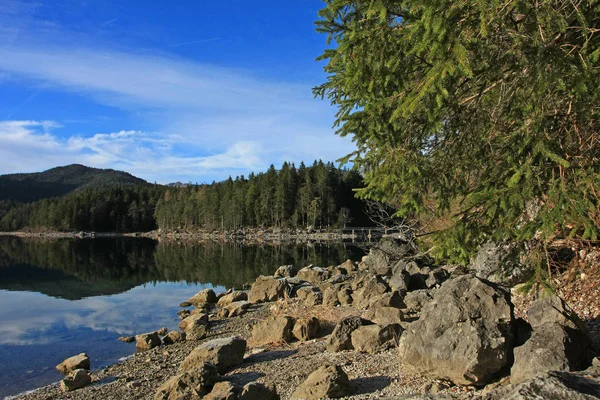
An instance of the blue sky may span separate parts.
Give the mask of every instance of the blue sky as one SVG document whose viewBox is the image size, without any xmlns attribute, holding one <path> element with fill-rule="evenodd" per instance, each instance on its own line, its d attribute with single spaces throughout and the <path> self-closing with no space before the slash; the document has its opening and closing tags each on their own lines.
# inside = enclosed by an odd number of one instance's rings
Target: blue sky
<svg viewBox="0 0 600 400">
<path fill-rule="evenodd" d="M 313 98 L 311 88 L 325 80 L 323 65 L 314 61 L 324 50 L 325 38 L 314 31 L 314 22 L 323 4 L 322 0 L 252 1 L 139 1 L 45 0 L 41 1 L 1 0 L 0 5 L 0 173 L 31 172 L 72 163 L 125 170 L 150 181 L 165 183 L 176 181 L 204 182 L 266 169 L 271 163 L 279 165 L 284 161 L 335 160 L 353 150 L 352 143 L 335 135 L 331 127 L 335 110 L 325 101 Z"/>
</svg>

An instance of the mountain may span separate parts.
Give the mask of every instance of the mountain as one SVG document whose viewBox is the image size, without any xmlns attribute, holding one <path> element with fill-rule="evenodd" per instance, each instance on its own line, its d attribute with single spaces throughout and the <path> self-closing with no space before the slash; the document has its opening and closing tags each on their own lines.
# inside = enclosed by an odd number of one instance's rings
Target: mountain
<svg viewBox="0 0 600 400">
<path fill-rule="evenodd" d="M 128 173 L 111 169 L 98 169 L 76 164 L 53 168 L 43 172 L 0 175 L 0 200 L 11 200 L 21 202 L 31 202 L 46 198 L 62 196 L 72 192 L 86 188 L 119 185 L 143 185 L 147 182 Z"/>
</svg>

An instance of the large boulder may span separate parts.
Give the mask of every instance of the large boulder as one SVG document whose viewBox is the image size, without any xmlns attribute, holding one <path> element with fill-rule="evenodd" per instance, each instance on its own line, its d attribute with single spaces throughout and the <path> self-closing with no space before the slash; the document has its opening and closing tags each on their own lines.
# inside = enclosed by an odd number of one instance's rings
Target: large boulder
<svg viewBox="0 0 600 400">
<path fill-rule="evenodd" d="M 516 385 L 510 385 L 497 389 L 482 397 L 482 400 L 577 400 L 591 400 L 600 398 L 600 380 L 597 373 L 571 373 L 560 371 L 553 371 L 528 380 Z"/>
<path fill-rule="evenodd" d="M 498 244 L 490 241 L 484 244 L 480 247 L 476 256 L 470 265 L 470 269 L 479 277 L 493 282 L 506 284 L 510 286 L 525 282 L 531 278 L 533 273 L 532 269 L 521 261 L 522 250 L 517 244 L 511 243 Z"/>
<path fill-rule="evenodd" d="M 302 399 L 313 400 L 325 398 L 339 398 L 347 396 L 350 390 L 349 381 L 348 377 L 341 367 L 327 364 L 322 366 L 309 375 L 307 379 L 300 385 L 292 395 L 292 399 Z"/>
<path fill-rule="evenodd" d="M 327 341 L 326 347 L 328 352 L 338 352 L 344 350 L 353 350 L 351 335 L 353 331 L 364 325 L 370 324 L 371 323 L 356 316 L 350 316 L 352 317 L 347 317 L 339 321 L 336 325 L 333 331 Z"/>
<path fill-rule="evenodd" d="M 77 369 L 81 369 L 88 370 L 90 369 L 90 360 L 86 353 L 81 353 L 66 359 L 62 362 L 56 366 L 56 369 L 63 374 L 67 374 Z"/>
<path fill-rule="evenodd" d="M 391 274 L 393 265 L 400 260 L 415 253 L 415 248 L 410 244 L 400 240 L 389 238 L 384 238 L 378 242 L 375 246 L 370 249 L 368 256 L 365 260 L 365 264 L 369 269 L 377 274 L 386 275 Z"/>
<path fill-rule="evenodd" d="M 209 393 L 214 384 L 218 381 L 219 375 L 216 367 L 209 363 L 201 363 L 191 370 L 172 377 L 162 384 L 158 389 L 154 398 L 156 400 L 173 400 L 199 398 Z"/>
<path fill-rule="evenodd" d="M 295 322 L 293 318 L 286 316 L 271 316 L 255 325 L 252 330 L 252 341 L 255 343 L 265 344 L 270 343 L 279 343 L 291 341 L 293 337 L 292 332 Z"/>
<path fill-rule="evenodd" d="M 147 333 L 139 334 L 135 336 L 136 342 L 136 348 L 139 350 L 148 350 L 157 347 L 161 345 L 161 341 L 160 337 L 157 332 L 151 332 Z"/>
<path fill-rule="evenodd" d="M 220 373 L 231 367 L 242 364 L 246 347 L 246 341 L 239 337 L 230 337 L 226 338 L 215 339 L 204 343 L 197 347 L 185 358 L 180 367 L 181 372 L 191 371 L 207 361 L 215 365 Z"/>
<path fill-rule="evenodd" d="M 371 354 L 375 354 L 396 344 L 402 332 L 402 328 L 397 323 L 385 326 L 375 325 L 370 325 L 362 326 L 353 331 L 351 335 L 351 339 L 354 350 Z"/>
<path fill-rule="evenodd" d="M 217 301 L 217 296 L 213 289 L 209 288 L 200 291 L 195 295 L 186 301 L 194 306 L 202 304 L 215 304 Z"/>
<path fill-rule="evenodd" d="M 433 378 L 450 380 L 459 385 L 483 385 L 496 375 L 501 369 L 509 364 L 513 341 L 513 314 L 509 294 L 496 286 L 471 275 L 467 275 L 445 282 L 423 309 L 419 320 L 410 324 L 399 340 L 399 353 L 401 362 L 418 372 Z"/>
<path fill-rule="evenodd" d="M 268 386 L 258 382 L 251 382 L 244 386 L 239 397 L 239 400 L 279 400 L 280 398 L 274 385 Z"/>
<path fill-rule="evenodd" d="M 306 341 L 317 337 L 320 329 L 320 324 L 319 320 L 315 316 L 310 318 L 303 318 L 296 320 L 292 332 L 294 337 L 301 341 Z"/>
<path fill-rule="evenodd" d="M 259 276 L 252 286 L 248 294 L 248 301 L 251 303 L 257 303 L 273 301 L 284 297 L 286 289 L 286 281 L 282 279 L 277 279 L 270 276 Z"/>
<path fill-rule="evenodd" d="M 298 271 L 297 276 L 300 280 L 308 282 L 312 284 L 319 284 L 326 280 L 330 277 L 330 273 L 326 268 L 316 267 L 311 265 L 303 268 Z"/>
<path fill-rule="evenodd" d="M 88 372 L 83 369 L 77 369 L 73 371 L 60 382 L 60 385 L 63 392 L 67 392 L 82 388 L 88 385 L 92 382 L 92 379 Z"/>
<path fill-rule="evenodd" d="M 232 303 L 240 301 L 247 301 L 248 299 L 248 293 L 244 291 L 233 291 L 233 292 L 223 296 L 218 300 L 217 305 L 220 307 L 224 307 L 229 305 Z"/>
<path fill-rule="evenodd" d="M 276 278 L 288 278 L 295 277 L 297 274 L 298 270 L 292 265 L 287 265 L 283 266 L 280 266 L 276 271 L 274 274 L 275 279 Z"/>
<path fill-rule="evenodd" d="M 549 371 L 576 371 L 584 369 L 590 365 L 592 357 L 592 342 L 586 327 L 564 301 L 557 296 L 553 295 L 535 301 L 530 307 L 527 315 L 532 328 L 531 336 L 522 346 L 514 348 L 514 361 L 511 371 L 511 384 L 519 383 Z"/>
</svg>

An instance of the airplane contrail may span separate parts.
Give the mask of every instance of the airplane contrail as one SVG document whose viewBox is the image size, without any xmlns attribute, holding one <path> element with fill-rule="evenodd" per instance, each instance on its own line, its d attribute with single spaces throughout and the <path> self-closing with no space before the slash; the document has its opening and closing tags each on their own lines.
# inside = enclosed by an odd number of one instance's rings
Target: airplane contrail
<svg viewBox="0 0 600 400">
<path fill-rule="evenodd" d="M 43 88 L 40 88 L 28 97 L 20 104 L 8 114 L 6 115 L 5 120 L 9 119 L 17 112 L 29 102 L 35 98 L 42 90 L 43 92 Z"/>
<path fill-rule="evenodd" d="M 113 19 L 112 19 L 104 23 L 103 22 L 103 26 L 105 26 L 117 21 L 119 19 L 118 17 Z"/>
</svg>

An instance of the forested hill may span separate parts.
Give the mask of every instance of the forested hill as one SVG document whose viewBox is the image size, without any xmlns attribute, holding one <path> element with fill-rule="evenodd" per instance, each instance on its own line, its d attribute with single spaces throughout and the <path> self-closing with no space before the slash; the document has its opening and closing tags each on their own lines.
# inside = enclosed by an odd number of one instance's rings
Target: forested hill
<svg viewBox="0 0 600 400">
<path fill-rule="evenodd" d="M 70 231 L 129 232 L 150 231 L 158 228 L 168 231 L 193 230 L 234 229 L 249 227 L 341 227 L 347 224 L 358 225 L 368 224 L 362 201 L 355 199 L 353 190 L 362 186 L 362 177 L 356 172 L 337 168 L 331 163 L 315 162 L 310 166 L 284 163 L 279 171 L 273 165 L 266 172 L 204 185 L 185 185 L 173 187 L 149 184 L 128 174 L 110 170 L 106 175 L 89 175 L 90 171 L 103 171 L 80 166 L 63 167 L 37 174 L 8 175 L 1 178 L 11 182 L 32 181 L 31 175 L 35 177 L 52 172 L 53 183 L 70 185 L 71 189 L 66 195 L 50 191 L 44 195 L 39 185 L 39 196 L 47 198 L 23 204 L 12 200 L 0 201 L 0 231 L 47 230 Z M 72 173 L 78 168 L 87 179 Z M 49 182 L 40 178 L 39 182 Z"/>
<path fill-rule="evenodd" d="M 19 202 L 30 202 L 46 198 L 62 196 L 74 191 L 86 188 L 121 185 L 140 185 L 147 184 L 147 182 L 128 173 L 109 169 L 98 169 L 76 164 L 53 168 L 43 172 L 0 175 L 0 200 L 9 200 Z"/>
</svg>

